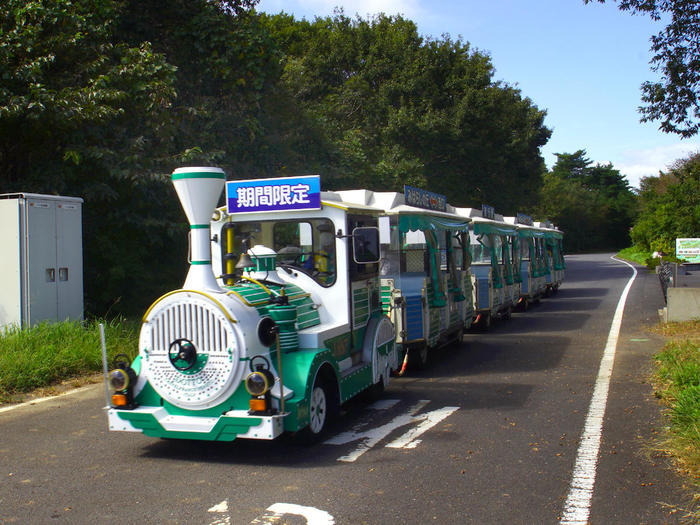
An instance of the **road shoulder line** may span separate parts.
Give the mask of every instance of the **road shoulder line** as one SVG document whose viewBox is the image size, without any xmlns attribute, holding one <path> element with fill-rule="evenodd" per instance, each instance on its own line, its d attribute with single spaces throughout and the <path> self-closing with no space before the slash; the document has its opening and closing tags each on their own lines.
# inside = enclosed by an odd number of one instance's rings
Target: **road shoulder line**
<svg viewBox="0 0 700 525">
<path fill-rule="evenodd" d="M 633 272 L 619 299 L 612 322 L 604 352 L 602 357 L 596 382 L 577 455 L 571 483 L 560 525 L 566 525 L 578 524 L 584 525 L 588 523 L 595 480 L 604 419 L 610 382 L 614 363 L 616 349 L 628 294 L 637 276 L 637 271 L 635 267 L 625 261 L 611 257 L 615 261 L 622 262 L 631 268 Z"/>
</svg>

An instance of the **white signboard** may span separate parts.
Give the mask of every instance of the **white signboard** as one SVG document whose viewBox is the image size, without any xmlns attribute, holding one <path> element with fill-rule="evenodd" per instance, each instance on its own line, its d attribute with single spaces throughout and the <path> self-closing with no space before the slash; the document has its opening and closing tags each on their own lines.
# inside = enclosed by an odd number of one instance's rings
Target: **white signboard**
<svg viewBox="0 0 700 525">
<path fill-rule="evenodd" d="M 692 263 L 700 263 L 700 238 L 678 238 L 676 241 L 676 257 Z"/>
</svg>

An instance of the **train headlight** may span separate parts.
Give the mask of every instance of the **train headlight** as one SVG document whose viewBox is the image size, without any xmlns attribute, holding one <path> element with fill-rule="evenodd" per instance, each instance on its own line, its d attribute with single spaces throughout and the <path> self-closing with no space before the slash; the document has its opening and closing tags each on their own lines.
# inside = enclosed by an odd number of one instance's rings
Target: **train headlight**
<svg viewBox="0 0 700 525">
<path fill-rule="evenodd" d="M 129 359 L 125 354 L 120 354 L 114 358 L 112 371 L 108 374 L 108 386 L 113 390 L 112 401 L 112 407 L 131 409 L 136 407 L 134 400 L 133 387 L 137 381 L 137 374 L 129 365 Z"/>
<path fill-rule="evenodd" d="M 244 384 L 246 389 L 251 396 L 249 403 L 250 409 L 249 414 L 262 414 L 269 415 L 273 413 L 271 394 L 271 389 L 275 383 L 275 376 L 271 373 L 269 360 L 264 355 L 256 355 L 250 359 L 249 365 L 251 372 L 246 378 Z"/>
<path fill-rule="evenodd" d="M 109 377 L 109 384 L 111 388 L 115 391 L 122 391 L 128 388 L 130 384 L 130 380 L 129 375 L 125 370 L 121 369 L 117 369 L 110 372 Z"/>
<path fill-rule="evenodd" d="M 249 394 L 253 396 L 261 396 L 268 392 L 274 382 L 274 378 L 272 378 L 268 370 L 258 370 L 250 373 L 246 378 L 245 383 L 245 387 Z"/>
</svg>

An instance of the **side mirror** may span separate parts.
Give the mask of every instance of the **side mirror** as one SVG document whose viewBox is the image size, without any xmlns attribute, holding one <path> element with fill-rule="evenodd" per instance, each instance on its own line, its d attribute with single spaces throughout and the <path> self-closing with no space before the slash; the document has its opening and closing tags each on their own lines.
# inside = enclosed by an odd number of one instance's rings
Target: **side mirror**
<svg viewBox="0 0 700 525">
<path fill-rule="evenodd" d="M 353 257 L 355 262 L 359 264 L 367 264 L 378 263 L 380 259 L 379 240 L 379 230 L 375 227 L 359 227 L 354 229 L 352 233 L 353 247 Z"/>
</svg>

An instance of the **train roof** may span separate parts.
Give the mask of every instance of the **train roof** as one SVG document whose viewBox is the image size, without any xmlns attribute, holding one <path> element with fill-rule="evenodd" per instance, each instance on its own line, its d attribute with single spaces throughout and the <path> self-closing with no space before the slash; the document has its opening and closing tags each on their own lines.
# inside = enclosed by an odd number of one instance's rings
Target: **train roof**
<svg viewBox="0 0 700 525">
<path fill-rule="evenodd" d="M 346 190 L 334 192 L 339 198 L 346 202 L 350 202 L 355 205 L 366 206 L 381 210 L 382 214 L 399 216 L 399 226 L 402 231 L 430 228 L 445 229 L 466 230 L 471 219 L 457 215 L 454 207 L 446 203 L 446 212 L 407 205 L 404 194 L 399 192 L 376 192 L 369 190 Z"/>
<path fill-rule="evenodd" d="M 322 204 L 340 208 L 347 210 L 353 210 L 376 213 L 381 213 L 383 210 L 367 202 L 366 193 L 373 193 L 369 190 L 345 190 L 341 191 L 321 191 L 321 200 Z"/>
<path fill-rule="evenodd" d="M 499 214 L 495 214 L 493 219 L 483 217 L 483 213 L 481 209 L 475 208 L 455 208 L 456 212 L 459 216 L 470 218 L 474 224 L 473 228 L 475 233 L 490 233 L 513 234 L 516 230 L 515 226 L 504 221 L 503 215 Z"/>
</svg>

